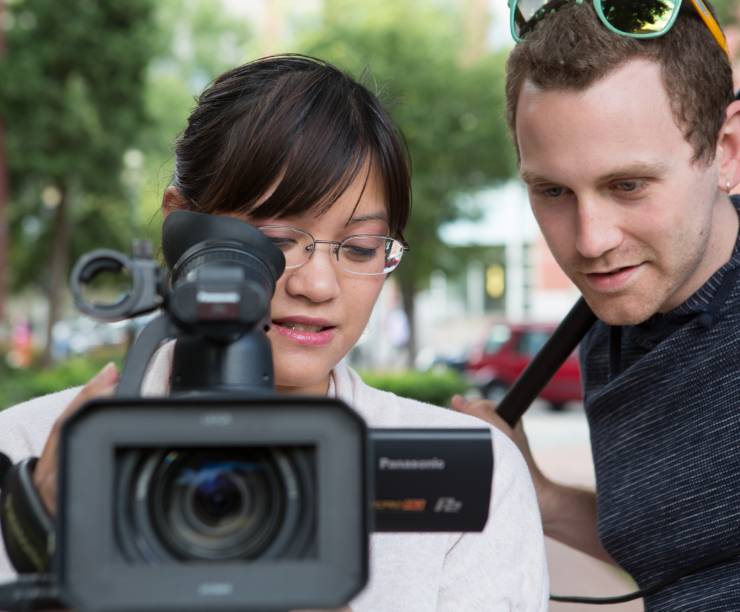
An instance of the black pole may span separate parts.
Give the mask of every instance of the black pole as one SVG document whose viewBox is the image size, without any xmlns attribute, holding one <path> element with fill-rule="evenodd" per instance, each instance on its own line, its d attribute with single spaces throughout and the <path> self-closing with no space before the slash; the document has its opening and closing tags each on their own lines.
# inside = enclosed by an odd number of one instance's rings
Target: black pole
<svg viewBox="0 0 740 612">
<path fill-rule="evenodd" d="M 513 427 L 591 327 L 597 319 L 584 299 L 580 298 L 566 316 L 534 358 L 530 364 L 514 383 L 497 407 L 497 412 L 507 423 Z"/>
</svg>

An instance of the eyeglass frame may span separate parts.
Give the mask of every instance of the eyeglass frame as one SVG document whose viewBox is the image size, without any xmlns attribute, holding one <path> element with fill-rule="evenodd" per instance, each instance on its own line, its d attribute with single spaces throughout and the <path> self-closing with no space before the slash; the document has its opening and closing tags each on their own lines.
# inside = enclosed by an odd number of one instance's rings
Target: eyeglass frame
<svg viewBox="0 0 740 612">
<path fill-rule="evenodd" d="M 334 246 L 330 250 L 333 254 L 340 269 L 344 272 L 358 276 L 379 276 L 389 274 L 397 269 L 403 257 L 404 253 L 410 251 L 410 247 L 404 240 L 383 234 L 355 234 L 348 236 L 341 241 L 323 240 L 318 240 L 314 238 L 312 234 L 304 230 L 293 226 L 272 224 L 257 226 L 257 230 L 270 229 L 281 229 L 295 231 L 308 237 L 312 240 L 308 256 L 303 263 L 288 266 L 286 261 L 285 270 L 295 270 L 303 266 L 309 262 L 316 251 L 316 244 L 328 244 Z M 390 270 L 379 272 L 358 272 L 346 269 L 341 265 L 339 253 L 344 243 L 354 238 L 380 238 L 401 244 L 401 249 L 396 266 Z"/>
<path fill-rule="evenodd" d="M 619 35 L 637 39 L 648 39 L 660 37 L 668 33 L 677 19 L 683 5 L 683 0 L 676 0 L 674 12 L 666 26 L 658 32 L 638 33 L 625 32 L 618 29 L 609 22 L 603 11 L 603 0 L 590 0 L 601 22 L 612 32 Z M 717 21 L 702 0 L 689 0 L 701 19 L 723 51 L 730 57 L 729 49 L 726 38 Z M 520 0 L 508 0 L 510 15 L 510 29 L 512 37 L 517 44 L 524 39 L 517 34 L 515 19 L 515 10 Z M 573 0 L 578 4 L 583 4 L 585 0 Z"/>
</svg>

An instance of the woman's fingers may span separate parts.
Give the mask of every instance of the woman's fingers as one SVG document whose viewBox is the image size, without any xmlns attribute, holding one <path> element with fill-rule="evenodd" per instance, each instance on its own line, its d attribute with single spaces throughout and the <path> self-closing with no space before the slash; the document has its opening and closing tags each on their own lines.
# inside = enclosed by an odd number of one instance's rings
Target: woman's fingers
<svg viewBox="0 0 740 612">
<path fill-rule="evenodd" d="M 109 363 L 93 378 L 86 384 L 69 404 L 55 422 L 39 459 L 34 470 L 33 479 L 38 492 L 47 510 L 52 515 L 56 514 L 58 453 L 59 438 L 62 425 L 71 415 L 75 413 L 87 402 L 95 398 L 113 395 L 118 379 L 118 372 L 116 367 L 113 363 Z"/>
</svg>

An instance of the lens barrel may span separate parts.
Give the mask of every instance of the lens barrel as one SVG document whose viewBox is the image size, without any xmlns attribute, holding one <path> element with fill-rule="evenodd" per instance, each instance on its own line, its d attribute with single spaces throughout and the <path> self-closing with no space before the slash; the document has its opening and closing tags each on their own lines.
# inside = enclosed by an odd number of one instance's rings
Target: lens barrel
<svg viewBox="0 0 740 612">
<path fill-rule="evenodd" d="M 173 449 L 153 451 L 127 451 L 120 457 L 118 487 L 117 535 L 120 547 L 129 561 L 155 563 L 170 561 L 223 561 L 298 558 L 310 556 L 313 533 L 315 529 L 314 486 L 308 450 L 295 448 L 287 449 L 254 447 L 245 449 Z"/>
</svg>

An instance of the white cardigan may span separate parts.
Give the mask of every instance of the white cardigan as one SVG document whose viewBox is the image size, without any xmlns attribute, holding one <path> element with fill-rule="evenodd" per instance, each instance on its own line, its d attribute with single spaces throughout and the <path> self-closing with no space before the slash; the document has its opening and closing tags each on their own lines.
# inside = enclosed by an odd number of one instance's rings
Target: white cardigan
<svg viewBox="0 0 740 612">
<path fill-rule="evenodd" d="M 534 490 L 524 461 L 514 444 L 500 432 L 493 430 L 494 464 L 493 492 L 488 523 L 483 533 L 465 534 L 383 533 L 371 535 L 370 583 L 350 604 L 352 612 L 413 612 L 538 611 L 547 609 L 548 582 L 542 529 Z M 485 425 L 478 419 L 374 389 L 365 384 L 356 373 L 343 363 L 334 369 L 329 395 L 341 399 L 354 408 L 371 427 L 480 427 Z M 16 461 L 30 455 L 40 455 L 53 422 L 79 389 L 70 389 L 23 403 L 0 412 L 0 450 Z M 156 358 L 144 383 L 145 395 L 166 394 L 172 347 L 165 347 Z M 0 542 L 0 582 L 6 582 L 15 576 Z"/>
</svg>

